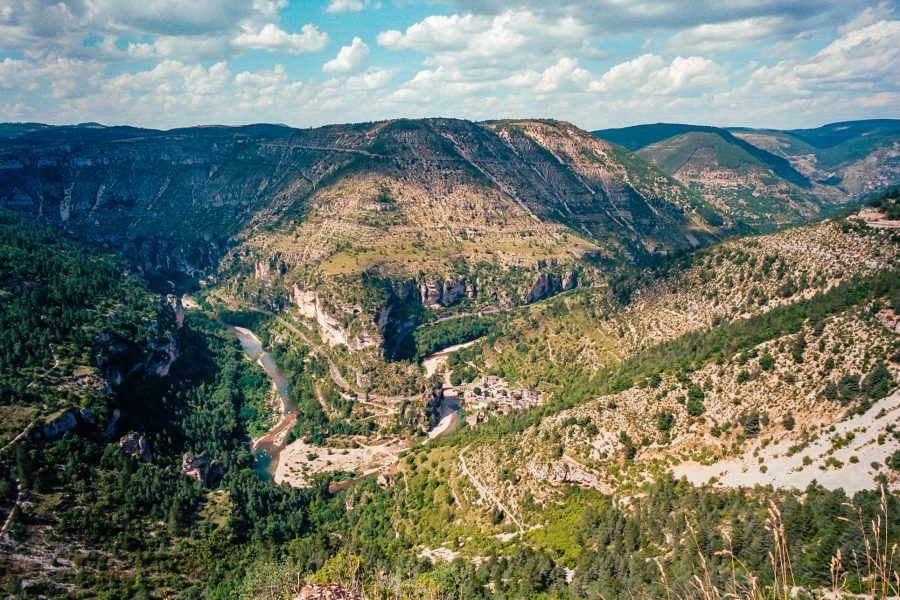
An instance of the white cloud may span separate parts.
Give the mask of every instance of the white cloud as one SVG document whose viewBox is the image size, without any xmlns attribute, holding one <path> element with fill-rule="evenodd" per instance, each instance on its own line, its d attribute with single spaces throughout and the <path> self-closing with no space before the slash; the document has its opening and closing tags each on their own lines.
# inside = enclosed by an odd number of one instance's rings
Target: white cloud
<svg viewBox="0 0 900 600">
<path fill-rule="evenodd" d="M 503 82 L 514 87 L 523 87 L 531 89 L 539 93 L 548 93 L 575 87 L 583 88 L 590 78 L 590 72 L 580 67 L 577 60 L 569 57 L 564 57 L 541 72 L 530 70 L 515 74 Z"/>
<path fill-rule="evenodd" d="M 567 0 L 563 2 L 549 2 L 545 0 L 518 0 L 514 3 L 519 11 L 527 11 L 548 19 L 567 17 L 577 20 L 588 27 L 593 36 L 606 37 L 609 33 L 631 35 L 653 31 L 685 30 L 699 25 L 726 23 L 755 18 L 780 17 L 793 27 L 802 28 L 835 26 L 845 23 L 860 10 L 860 5 L 866 1 L 832 0 L 693 0 L 689 2 L 682 0 Z M 509 10 L 511 2 L 507 0 L 443 0 L 456 9 L 484 17 L 499 15 Z"/>
<path fill-rule="evenodd" d="M 99 22 L 121 30 L 170 35 L 195 35 L 230 31 L 236 23 L 273 15 L 277 8 L 287 3 L 238 0 L 96 0 L 92 2 L 77 0 L 72 4 L 83 4 L 97 17 Z"/>
<path fill-rule="evenodd" d="M 779 16 L 767 16 L 750 18 L 721 23 L 703 24 L 681 31 L 671 38 L 666 46 L 676 50 L 688 50 L 700 53 L 713 53 L 748 47 L 750 43 L 766 39 L 770 40 L 789 29 L 789 22 Z"/>
<path fill-rule="evenodd" d="M 760 99 L 765 98 L 808 97 L 828 91 L 840 91 L 847 92 L 853 89 L 895 91 L 900 84 L 900 21 L 880 21 L 862 28 L 848 32 L 811 57 L 803 60 L 784 60 L 772 66 L 762 66 L 752 73 L 749 81 L 729 94 L 734 97 Z"/>
<path fill-rule="evenodd" d="M 360 37 L 354 37 L 352 41 L 351 45 L 342 47 L 336 57 L 332 60 L 325 63 L 322 69 L 328 73 L 346 73 L 357 70 L 366 61 L 369 56 L 370 50 Z"/>
<path fill-rule="evenodd" d="M 129 43 L 126 50 L 127 55 L 139 60 L 146 60 L 152 58 L 156 53 L 156 49 L 153 44 L 145 43 Z"/>
<path fill-rule="evenodd" d="M 797 65 L 792 72 L 801 79 L 825 82 L 832 85 L 849 82 L 856 82 L 886 79 L 895 86 L 900 82 L 900 21 L 891 21 L 883 20 L 857 30 L 848 32 L 844 37 L 836 40 L 814 56 L 812 60 Z"/>
<path fill-rule="evenodd" d="M 882 0 L 875 6 L 866 7 L 863 11 L 852 20 L 846 24 L 838 28 L 838 32 L 844 34 L 852 32 L 863 28 L 882 20 L 890 19 L 894 13 L 894 7 L 886 1 Z"/>
<path fill-rule="evenodd" d="M 379 69 L 370 71 L 354 76 L 348 77 L 345 83 L 346 88 L 350 90 L 374 90 L 384 88 L 393 76 L 393 71 L 386 69 Z"/>
<path fill-rule="evenodd" d="M 325 11 L 329 13 L 348 12 L 358 12 L 364 9 L 366 3 L 361 0 L 331 0 Z"/>
<path fill-rule="evenodd" d="M 220 36 L 201 35 L 197 36 L 175 36 L 161 35 L 156 37 L 153 47 L 158 56 L 182 61 L 211 60 L 221 60 L 223 56 L 227 56 L 229 49 L 228 41 Z"/>
<path fill-rule="evenodd" d="M 430 16 L 407 28 L 405 32 L 390 30 L 380 33 L 377 38 L 378 44 L 393 49 L 408 49 L 429 54 L 426 64 L 475 68 L 487 66 L 508 66 L 531 67 L 538 61 L 544 62 L 558 60 L 561 56 L 595 53 L 590 47 L 587 28 L 574 19 L 567 17 L 547 19 L 530 12 L 510 10 L 493 17 L 473 15 Z"/>
<path fill-rule="evenodd" d="M 724 85 L 727 81 L 726 71 L 722 66 L 709 59 L 697 56 L 690 57 L 676 57 L 671 64 L 651 74 L 646 82 L 636 90 L 640 94 L 666 95 L 679 94 L 685 94 L 694 95 L 709 88 Z"/>
<path fill-rule="evenodd" d="M 607 71 L 599 80 L 592 82 L 589 87 L 590 91 L 603 92 L 618 92 L 635 88 L 648 78 L 650 74 L 656 72 L 664 66 L 664 60 L 658 55 L 647 53 L 636 58 L 616 65 Z"/>
<path fill-rule="evenodd" d="M 279 63 L 274 69 L 255 73 L 246 71 L 237 74 L 234 80 L 236 91 L 237 104 L 228 109 L 230 113 L 240 115 L 249 113 L 262 114 L 257 111 L 270 111 L 279 108 L 283 110 L 285 106 L 295 105 L 303 87 L 301 83 L 290 81 L 283 66 Z"/>
<path fill-rule="evenodd" d="M 567 0 L 561 3 L 538 0 L 490 0 L 446 0 L 459 14 L 431 16 L 377 35 L 378 45 L 396 52 L 390 70 L 371 62 L 371 23 L 362 23 L 358 38 L 323 60 L 322 73 L 311 73 L 289 55 L 323 50 L 329 34 L 284 10 L 289 0 L 0 0 L 0 113 L 56 122 L 90 120 L 172 126 L 203 122 L 279 121 L 299 125 L 387 117 L 443 114 L 471 118 L 546 116 L 568 119 L 587 126 L 614 125 L 653 120 L 707 120 L 721 124 L 805 125 L 840 118 L 894 116 L 900 89 L 900 28 L 892 0 L 740 0 L 697 0 L 686 10 L 683 0 Z M 229 60 L 250 50 L 267 50 L 284 66 L 254 65 L 252 55 L 238 74 L 228 73 Z M 330 0 L 325 11 L 338 12 L 379 8 L 375 0 Z M 622 55 L 610 64 L 605 50 Z M 647 37 L 643 46 L 633 42 L 636 35 Z M 630 35 L 625 42 L 609 32 Z"/>
<path fill-rule="evenodd" d="M 695 96 L 723 86 L 727 83 L 727 72 L 725 68 L 711 60 L 700 56 L 676 57 L 668 64 L 661 56 L 649 53 L 614 66 L 598 79 L 590 83 L 589 91 L 610 94 L 635 94 L 642 99 L 648 96 Z"/>
<path fill-rule="evenodd" d="M 243 48 L 295 54 L 320 51 L 324 48 L 328 41 L 328 34 L 321 31 L 313 24 L 304 25 L 299 33 L 289 34 L 273 23 L 269 23 L 263 26 L 261 30 L 256 31 L 245 25 L 243 33 L 234 38 L 231 43 L 235 46 Z"/>
</svg>

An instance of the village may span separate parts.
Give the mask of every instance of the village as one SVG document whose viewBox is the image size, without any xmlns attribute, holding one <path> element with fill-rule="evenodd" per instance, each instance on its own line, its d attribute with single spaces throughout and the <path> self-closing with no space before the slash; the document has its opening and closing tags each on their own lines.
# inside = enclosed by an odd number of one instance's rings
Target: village
<svg viewBox="0 0 900 600">
<path fill-rule="evenodd" d="M 524 388 L 511 388 L 508 382 L 496 375 L 484 375 L 473 383 L 460 387 L 463 393 L 464 407 L 467 414 L 465 420 L 471 427 L 475 427 L 496 414 L 504 415 L 514 411 L 524 410 L 540 405 L 545 401 L 548 394 Z"/>
</svg>

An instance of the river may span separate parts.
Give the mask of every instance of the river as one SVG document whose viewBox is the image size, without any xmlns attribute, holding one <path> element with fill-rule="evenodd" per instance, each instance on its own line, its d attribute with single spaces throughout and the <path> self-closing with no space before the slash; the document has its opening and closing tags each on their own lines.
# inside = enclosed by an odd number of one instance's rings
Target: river
<svg viewBox="0 0 900 600">
<path fill-rule="evenodd" d="M 462 422 L 462 411 L 457 390 L 450 382 L 449 371 L 444 376 L 442 387 L 442 401 L 439 411 L 440 420 L 428 433 L 429 440 L 438 439 L 452 433 L 458 429 Z M 433 375 L 442 364 L 446 362 L 453 352 L 473 346 L 479 339 L 450 346 L 425 357 L 422 362 L 426 377 Z"/>
<path fill-rule="evenodd" d="M 272 382 L 281 400 L 281 420 L 262 437 L 254 441 L 251 448 L 256 457 L 255 469 L 260 476 L 267 480 L 271 479 L 274 475 L 281 452 L 286 445 L 285 441 L 287 434 L 296 424 L 297 412 L 291 401 L 285 376 L 270 353 L 264 350 L 261 341 L 253 332 L 245 328 L 231 325 L 227 325 L 229 331 L 236 335 L 243 349 L 247 355 L 261 366 Z"/>
<path fill-rule="evenodd" d="M 291 401 L 287 381 L 275 358 L 263 348 L 262 342 L 251 330 L 226 323 L 227 329 L 237 337 L 245 353 L 262 367 L 272 382 L 281 400 L 281 420 L 262 437 L 253 441 L 251 449 L 256 458 L 254 469 L 264 480 L 273 480 L 282 452 L 287 445 L 285 441 L 289 432 L 296 425 L 297 411 Z M 457 392 L 450 382 L 449 374 L 445 374 L 442 393 L 443 399 L 439 410 L 440 420 L 428 433 L 429 440 L 441 438 L 455 431 L 462 424 L 462 411 Z M 438 367 L 445 362 L 451 353 L 473 345 L 476 341 L 454 345 L 436 352 L 422 360 L 422 364 L 427 377 L 435 373 Z"/>
</svg>

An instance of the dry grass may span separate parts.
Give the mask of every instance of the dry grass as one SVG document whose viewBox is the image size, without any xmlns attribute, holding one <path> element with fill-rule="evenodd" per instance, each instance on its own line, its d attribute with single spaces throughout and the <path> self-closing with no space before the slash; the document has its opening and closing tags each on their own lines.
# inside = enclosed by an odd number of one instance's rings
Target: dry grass
<svg viewBox="0 0 900 600">
<path fill-rule="evenodd" d="M 772 537 L 772 546 L 768 554 L 774 575 L 770 585 L 761 588 L 758 575 L 752 572 L 729 550 L 720 551 L 718 555 L 730 559 L 731 580 L 724 587 L 714 581 L 709 565 L 697 541 L 697 537 L 691 522 L 686 522 L 700 561 L 700 568 L 686 588 L 681 590 L 672 589 L 661 562 L 656 561 L 667 598 L 688 598 L 700 600 L 792 600 L 796 598 L 826 598 L 833 600 L 848 598 L 864 598 L 868 600 L 886 600 L 900 596 L 900 574 L 895 563 L 897 544 L 889 544 L 887 491 L 881 486 L 880 514 L 867 523 L 860 508 L 851 502 L 845 504 L 856 516 L 854 520 L 838 517 L 846 522 L 855 523 L 863 540 L 865 556 L 861 557 L 854 551 L 850 561 L 845 561 L 839 548 L 832 558 L 830 567 L 831 585 L 829 590 L 805 591 L 796 584 L 788 543 L 780 511 L 773 501 L 769 502 L 766 526 Z M 848 563 L 853 567 L 852 573 L 843 566 Z M 725 537 L 730 547 L 732 542 L 726 532 Z M 857 592 L 850 589 L 854 586 L 863 588 Z"/>
</svg>

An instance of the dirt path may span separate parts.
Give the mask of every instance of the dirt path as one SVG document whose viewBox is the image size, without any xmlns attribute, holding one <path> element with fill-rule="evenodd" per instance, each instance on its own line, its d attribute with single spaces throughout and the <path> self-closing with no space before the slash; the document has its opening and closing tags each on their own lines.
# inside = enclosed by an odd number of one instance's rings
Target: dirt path
<svg viewBox="0 0 900 600">
<path fill-rule="evenodd" d="M 471 473 L 465 461 L 464 452 L 469 449 L 467 445 L 458 455 L 462 471 L 472 483 L 478 492 L 481 498 L 488 498 L 513 521 L 518 528 L 520 533 L 524 533 L 525 529 L 513 513 L 484 485 Z"/>
<path fill-rule="evenodd" d="M 27 435 L 30 430 L 34 427 L 34 421 L 32 421 L 17 435 L 0 449 L 0 454 L 12 446 L 17 442 Z"/>
<path fill-rule="evenodd" d="M 7 538 L 7 532 L 12 523 L 12 519 L 16 509 L 20 505 L 22 498 L 22 489 L 19 483 L 18 478 L 14 478 L 17 491 L 16 499 L 0 531 L 0 542 L 5 542 Z"/>
</svg>

